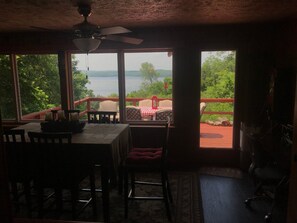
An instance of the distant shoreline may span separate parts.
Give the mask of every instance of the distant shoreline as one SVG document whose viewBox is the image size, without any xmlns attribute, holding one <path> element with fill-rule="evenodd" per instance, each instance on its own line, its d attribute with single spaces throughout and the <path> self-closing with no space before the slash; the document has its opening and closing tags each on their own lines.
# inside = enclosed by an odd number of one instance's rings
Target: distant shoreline
<svg viewBox="0 0 297 223">
<path fill-rule="evenodd" d="M 90 77 L 109 77 L 118 76 L 118 71 L 109 71 L 111 70 L 105 71 L 96 71 L 78 70 L 84 73 Z M 160 75 L 160 77 L 172 77 L 172 71 L 170 70 L 156 70 Z M 134 76 L 136 77 L 141 76 L 141 72 L 136 70 L 129 70 L 131 71 L 126 71 L 125 74 L 126 76 L 130 76 L 130 77 Z"/>
</svg>

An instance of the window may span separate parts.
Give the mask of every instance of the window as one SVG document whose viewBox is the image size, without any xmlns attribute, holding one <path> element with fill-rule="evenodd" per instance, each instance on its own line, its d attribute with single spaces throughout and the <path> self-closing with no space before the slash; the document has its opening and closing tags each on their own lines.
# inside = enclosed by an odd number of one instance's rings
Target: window
<svg viewBox="0 0 297 223">
<path fill-rule="evenodd" d="M 16 55 L 17 66 L 19 78 L 20 93 L 21 99 L 21 111 L 23 120 L 40 119 L 44 119 L 44 116 L 47 110 L 52 108 L 59 107 L 61 103 L 60 88 L 60 82 L 58 68 L 58 60 L 57 55 L 44 54 L 42 55 Z"/>
<path fill-rule="evenodd" d="M 84 114 L 90 110 L 118 111 L 117 119 L 120 121 L 119 102 L 120 98 L 125 100 L 126 104 L 124 108 L 133 106 L 137 108 L 138 114 L 137 118 L 128 117 L 128 113 L 122 112 L 127 115 L 122 121 L 152 121 L 165 119 L 169 115 L 172 119 L 172 52 L 137 52 L 113 53 L 72 54 L 72 83 L 67 83 L 72 85 L 74 104 L 74 109 L 78 109 Z M 4 119 L 14 119 L 18 121 L 19 117 L 23 120 L 44 120 L 46 113 L 53 109 L 61 109 L 61 83 L 59 74 L 58 59 L 58 55 L 52 54 L 27 54 L 13 56 L 3 55 L 0 59 L 2 71 L 2 95 L 5 95 L 4 104 L 8 105 L 1 107 Z M 124 76 L 119 76 L 118 67 L 125 67 Z M 118 56 L 123 56 L 125 64 L 118 64 Z M 11 64 L 16 64 L 17 73 L 12 74 Z M 119 85 L 125 90 L 126 95 L 119 95 Z M 14 91 L 19 97 L 15 103 Z M 13 77 L 19 82 L 14 84 Z M 125 78 L 125 82 L 118 83 Z M 16 110 L 20 113 L 16 115 Z M 12 57 L 12 63 L 9 61 Z"/>
<path fill-rule="evenodd" d="M 172 58 L 170 52 L 128 52 L 124 54 L 125 62 L 125 79 L 126 101 L 126 121 L 145 121 L 164 120 L 169 115 L 172 119 Z"/>
<path fill-rule="evenodd" d="M 118 72 L 117 53 L 95 53 L 93 54 L 74 54 L 72 58 L 73 87 L 75 106 L 76 109 L 80 109 L 81 111 L 90 110 L 99 110 L 118 111 L 119 90 L 118 89 Z"/>
<path fill-rule="evenodd" d="M 16 115 L 16 110 L 14 94 L 14 85 L 13 78 L 11 70 L 11 63 L 9 55 L 0 55 L 0 67 L 1 71 L 0 78 L 0 85 L 1 105 L 1 111 L 2 119 L 7 120 L 11 119 L 15 119 Z"/>
</svg>

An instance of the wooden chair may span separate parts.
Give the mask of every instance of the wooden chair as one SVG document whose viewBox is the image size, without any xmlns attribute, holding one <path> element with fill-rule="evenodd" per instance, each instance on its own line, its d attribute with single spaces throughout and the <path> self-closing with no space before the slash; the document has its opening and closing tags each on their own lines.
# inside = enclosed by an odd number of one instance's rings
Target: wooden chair
<svg viewBox="0 0 297 223">
<path fill-rule="evenodd" d="M 141 112 L 140 108 L 139 108 L 132 106 L 127 106 L 126 109 L 126 119 L 129 120 L 142 120 Z"/>
<path fill-rule="evenodd" d="M 170 120 L 173 120 L 173 114 L 172 109 L 160 109 L 162 110 L 158 110 L 155 114 L 156 116 L 156 120 L 164 120 L 166 121 L 169 116 Z"/>
<path fill-rule="evenodd" d="M 88 123 L 94 123 L 101 124 L 99 123 L 106 124 L 116 124 L 117 122 L 116 115 L 117 117 L 117 112 L 101 111 L 90 111 L 87 113 L 88 119 Z M 102 192 L 102 191 L 101 187 L 96 187 L 95 191 L 98 192 Z M 95 164 L 95 171 L 99 168 L 102 166 L 99 164 Z M 89 191 L 92 189 L 88 188 L 83 188 L 80 190 L 85 191 Z"/>
<path fill-rule="evenodd" d="M 25 147 L 26 143 L 25 136 L 25 132 L 22 128 L 17 130 L 5 130 L 3 134 L 5 144 L 8 169 L 9 180 L 13 197 L 13 204 L 14 202 L 16 212 L 18 212 L 20 208 L 19 200 L 22 195 L 25 195 L 25 199 L 28 217 L 31 217 L 31 192 L 30 194 L 31 187 L 31 183 L 33 179 L 33 167 L 30 159 L 32 154 L 30 154 L 30 148 Z M 18 183 L 22 185 L 24 189 L 23 191 L 18 187 Z"/>
<path fill-rule="evenodd" d="M 53 133 L 27 132 L 35 151 L 36 157 L 37 173 L 34 178 L 34 182 L 37 189 L 38 197 L 38 201 L 39 217 L 43 217 L 43 192 L 45 188 L 51 188 L 55 190 L 56 204 L 58 212 L 62 211 L 63 206 L 62 193 L 64 189 L 70 190 L 71 194 L 72 214 L 72 218 L 76 219 L 78 213 L 77 208 L 77 203 L 79 195 L 79 185 L 86 177 L 90 177 L 91 193 L 91 198 L 84 201 L 84 205 L 80 211 L 82 211 L 88 204 L 92 203 L 94 220 L 97 214 L 96 205 L 95 184 L 95 180 L 92 166 L 83 158 L 79 152 L 77 147 L 72 147 L 71 145 L 72 133 Z"/>
<path fill-rule="evenodd" d="M 159 136 L 162 137 L 162 144 L 160 147 L 152 148 L 132 148 L 129 152 L 125 161 L 123 165 L 124 173 L 124 186 L 125 208 L 125 217 L 128 218 L 128 200 L 163 200 L 165 204 L 168 219 L 171 220 L 171 216 L 170 205 L 173 201 L 168 178 L 167 167 L 167 149 L 169 133 L 170 119 L 168 119 L 162 127 L 162 134 Z M 135 195 L 135 184 L 146 185 L 158 186 L 162 186 L 163 196 L 159 197 L 140 197 Z M 149 182 L 135 181 L 135 173 L 148 172 L 157 172 L 161 174 L 161 183 Z M 129 188 L 129 178 L 131 178 L 131 191 Z"/>
<path fill-rule="evenodd" d="M 88 119 L 88 123 L 117 123 L 117 118 L 116 120 L 117 112 L 107 111 L 90 111 L 87 113 Z"/>
</svg>

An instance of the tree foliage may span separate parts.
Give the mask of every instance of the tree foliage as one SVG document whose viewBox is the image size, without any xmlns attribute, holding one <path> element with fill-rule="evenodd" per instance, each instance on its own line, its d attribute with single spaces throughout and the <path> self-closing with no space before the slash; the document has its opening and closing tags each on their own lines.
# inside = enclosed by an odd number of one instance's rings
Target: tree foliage
<svg viewBox="0 0 297 223">
<path fill-rule="evenodd" d="M 61 104 L 60 81 L 58 66 L 58 60 L 57 55 L 33 55 L 16 55 L 18 77 L 20 89 L 21 105 L 22 113 L 23 115 L 58 106 Z M 1 73 L 0 75 L 1 87 L 0 91 L 1 95 L 1 107 L 3 118 L 15 118 L 15 107 L 13 83 L 12 78 L 12 72 L 10 68 L 10 58 L 6 55 L 1 55 L 0 58 Z M 84 97 L 87 95 L 92 95 L 92 91 L 87 89 L 86 86 L 87 80 L 85 75 L 76 69 L 77 62 L 73 59 L 73 84 L 74 96 L 76 99 Z"/>
<path fill-rule="evenodd" d="M 223 51 L 221 52 L 217 52 L 208 57 L 202 65 L 201 76 L 201 98 L 234 98 L 235 74 L 235 51 L 227 52 Z M 233 111 L 233 104 L 227 103 L 209 103 L 206 110 L 215 111 Z M 222 116 L 216 115 L 209 116 L 204 114 L 202 117 L 203 120 L 208 119 L 212 119 L 214 120 Z M 224 116 L 229 119 L 231 117 Z"/>
<path fill-rule="evenodd" d="M 172 78 L 170 77 L 166 77 L 162 80 L 158 79 L 160 75 L 155 69 L 153 65 L 150 63 L 146 62 L 141 64 L 141 68 L 140 70 L 144 81 L 143 81 L 139 90 L 131 92 L 126 96 L 129 97 L 136 97 L 149 98 L 155 95 L 161 98 L 168 98 L 172 97 Z"/>
<path fill-rule="evenodd" d="M 149 84 L 154 84 L 152 83 L 158 81 L 158 78 L 160 75 L 155 69 L 153 65 L 153 64 L 146 62 L 144 63 L 142 63 L 141 66 L 140 71 L 142 76 L 144 80 L 144 83 Z"/>
</svg>

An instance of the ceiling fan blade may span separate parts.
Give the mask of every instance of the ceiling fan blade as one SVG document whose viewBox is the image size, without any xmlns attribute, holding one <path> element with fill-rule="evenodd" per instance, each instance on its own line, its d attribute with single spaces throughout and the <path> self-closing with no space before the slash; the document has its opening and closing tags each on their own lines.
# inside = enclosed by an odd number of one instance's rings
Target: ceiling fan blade
<svg viewBox="0 0 297 223">
<path fill-rule="evenodd" d="M 54 31 L 51 29 L 37 26 L 30 26 L 30 28 L 35 29 L 41 30 L 44 31 Z"/>
<path fill-rule="evenodd" d="M 104 38 L 108 40 L 123 42 L 126 43 L 133 44 L 137 45 L 143 42 L 143 40 L 141 39 L 129 37 L 124 36 L 112 35 L 108 35 Z"/>
<path fill-rule="evenodd" d="M 114 26 L 116 27 L 100 28 L 100 35 L 105 35 L 118 34 L 127 33 L 131 32 L 131 31 L 123 27 L 119 26 Z"/>
</svg>

